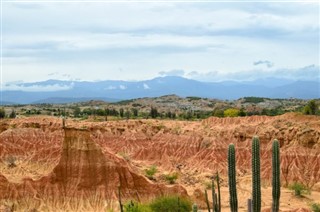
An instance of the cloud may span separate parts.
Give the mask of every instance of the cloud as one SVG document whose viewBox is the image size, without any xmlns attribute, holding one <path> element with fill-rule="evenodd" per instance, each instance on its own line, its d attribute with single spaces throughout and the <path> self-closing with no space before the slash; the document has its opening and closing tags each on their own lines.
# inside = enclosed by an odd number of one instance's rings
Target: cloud
<svg viewBox="0 0 320 212">
<path fill-rule="evenodd" d="M 108 86 L 108 87 L 104 89 L 109 90 L 114 90 L 118 88 L 115 86 L 110 86 L 112 85 Z"/>
<path fill-rule="evenodd" d="M 49 73 L 48 76 L 60 75 L 59 74 L 59 72 L 51 72 L 53 73 Z"/>
<path fill-rule="evenodd" d="M 260 65 L 265 65 L 268 67 L 266 68 L 271 68 L 275 65 L 273 63 L 267 60 L 261 61 L 263 60 L 258 60 L 260 61 L 256 61 L 252 64 L 255 66 Z"/>
<path fill-rule="evenodd" d="M 128 89 L 127 88 L 127 87 L 123 85 L 121 85 L 118 87 L 122 90 Z"/>
<path fill-rule="evenodd" d="M 187 73 L 185 77 L 201 81 L 214 82 L 227 80 L 240 81 L 247 81 L 266 78 L 277 78 L 288 79 L 298 81 L 296 80 L 307 81 L 320 81 L 320 67 L 316 65 L 310 65 L 305 67 L 297 68 L 289 68 L 267 69 L 268 70 L 262 69 L 253 69 L 231 72 L 228 73 L 219 71 L 203 72 L 205 73 L 195 71 Z M 263 64 L 265 64 L 263 60 Z"/>
<path fill-rule="evenodd" d="M 158 73 L 160 76 L 183 76 L 185 75 L 185 71 L 183 70 L 173 70 L 169 71 L 162 71 Z"/>
<path fill-rule="evenodd" d="M 6 83 L 2 88 L 3 90 L 8 91 L 19 91 L 36 92 L 40 91 L 43 92 L 47 92 L 60 91 L 69 90 L 73 88 L 74 84 L 75 83 L 71 83 L 67 85 L 56 84 L 46 85 L 34 85 L 36 84 L 31 85 L 13 84 L 15 83 L 10 84 Z"/>
<path fill-rule="evenodd" d="M 143 85 L 144 90 L 145 89 L 150 89 L 150 88 L 145 82 Z"/>
<path fill-rule="evenodd" d="M 130 79 L 139 80 L 151 78 L 159 74 L 163 76 L 187 76 L 180 70 L 197 70 L 204 80 L 206 77 L 215 78 L 226 74 L 212 74 L 210 70 L 217 70 L 224 73 L 241 72 L 252 68 L 252 61 L 257 61 L 261 58 L 268 58 L 272 63 L 263 63 L 255 65 L 255 69 L 265 68 L 272 69 L 272 64 L 292 69 L 312 64 L 319 65 L 319 25 L 318 21 L 319 15 L 317 4 L 310 4 L 294 3 L 290 4 L 268 3 L 249 3 L 233 4 L 221 2 L 207 3 L 163 3 L 142 4 L 120 3 L 109 4 L 101 3 L 81 3 L 77 4 L 59 3 L 14 3 L 8 2 L 4 5 L 3 22 L 3 65 L 4 75 L 3 80 L 7 82 L 22 79 L 29 81 L 36 81 L 53 72 L 59 71 L 59 78 L 66 72 L 70 74 L 70 78 L 79 78 L 83 80 L 110 79 L 126 80 Z M 123 72 L 117 72 L 119 67 L 123 68 Z M 179 69 L 175 71 L 162 72 L 173 69 Z M 90 69 L 90 75 L 86 74 Z"/>
</svg>

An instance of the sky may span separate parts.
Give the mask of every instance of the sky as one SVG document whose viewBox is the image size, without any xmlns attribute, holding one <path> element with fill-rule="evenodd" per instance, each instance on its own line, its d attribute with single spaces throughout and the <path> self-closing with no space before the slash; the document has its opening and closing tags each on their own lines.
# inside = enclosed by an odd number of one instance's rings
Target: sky
<svg viewBox="0 0 320 212">
<path fill-rule="evenodd" d="M 9 1 L 3 1 L 2 9 L 2 83 L 43 81 L 49 79 L 94 81 L 107 80 L 128 80 L 133 81 L 150 79 L 161 76 L 179 76 L 202 81 L 243 80 L 251 80 L 263 77 L 280 77 L 297 80 L 320 80 L 319 59 L 319 39 L 320 35 L 319 2 L 274 2 L 270 3 L 262 2 L 209 2 L 205 3 L 187 2 L 124 2 L 120 3 L 112 2 L 89 3 L 69 2 L 14 3 Z"/>
</svg>

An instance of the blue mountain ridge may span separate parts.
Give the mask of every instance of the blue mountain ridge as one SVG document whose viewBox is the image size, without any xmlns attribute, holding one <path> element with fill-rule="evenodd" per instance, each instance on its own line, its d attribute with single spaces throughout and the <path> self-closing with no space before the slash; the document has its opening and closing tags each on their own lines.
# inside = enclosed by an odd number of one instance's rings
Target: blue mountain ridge
<svg viewBox="0 0 320 212">
<path fill-rule="evenodd" d="M 131 81 L 109 80 L 93 82 L 83 81 L 50 80 L 39 82 L 14 84 L 21 87 L 15 90 L 2 90 L 2 102 L 12 102 L 21 104 L 38 103 L 59 103 L 74 102 L 86 99 L 98 99 L 108 101 L 112 101 L 137 98 L 161 96 L 171 94 L 175 94 L 182 97 L 190 96 L 194 96 L 221 99 L 227 99 L 232 100 L 247 96 L 252 96 L 272 98 L 292 98 L 307 99 L 320 98 L 320 81 L 298 81 L 276 78 L 269 78 L 250 81 L 239 82 L 235 81 L 209 82 L 203 82 L 176 76 L 168 76 L 164 77 L 158 77 L 150 80 L 138 81 L 135 82 Z M 61 90 L 45 91 L 47 86 L 61 87 Z M 29 91 L 33 86 L 36 90 Z"/>
</svg>

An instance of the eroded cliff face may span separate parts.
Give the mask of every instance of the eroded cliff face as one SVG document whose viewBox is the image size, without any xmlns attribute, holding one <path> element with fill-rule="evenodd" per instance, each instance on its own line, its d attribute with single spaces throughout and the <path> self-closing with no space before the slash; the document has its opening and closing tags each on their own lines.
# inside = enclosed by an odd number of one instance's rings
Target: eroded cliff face
<svg viewBox="0 0 320 212">
<path fill-rule="evenodd" d="M 227 148 L 230 143 L 234 143 L 236 148 L 237 172 L 239 176 L 245 176 L 251 172 L 251 141 L 253 136 L 259 135 L 261 143 L 261 168 L 262 178 L 268 183 L 271 177 L 271 149 L 273 139 L 279 139 L 281 146 L 281 164 L 283 185 L 297 180 L 311 186 L 320 181 L 320 119 L 316 117 L 310 117 L 292 114 L 288 114 L 283 116 L 273 117 L 256 116 L 241 118 L 210 118 L 201 122 L 149 122 L 133 121 L 118 123 L 116 126 L 108 122 L 104 128 L 94 130 L 90 136 L 105 149 L 114 153 L 124 152 L 134 160 L 147 164 L 155 164 L 167 170 L 182 172 L 182 179 L 187 184 L 193 184 L 197 179 L 191 177 L 200 175 L 204 173 L 211 174 L 217 171 L 225 176 L 227 172 Z"/>
<path fill-rule="evenodd" d="M 20 198 L 29 195 L 34 197 L 49 196 L 56 198 L 65 197 L 75 197 L 79 196 L 84 197 L 94 194 L 107 199 L 117 199 L 116 193 L 119 185 L 122 198 L 127 198 L 140 200 L 152 198 L 156 196 L 168 194 L 180 194 L 186 197 L 187 191 L 178 185 L 168 187 L 162 184 L 154 184 L 141 175 L 134 172 L 124 159 L 120 158 L 113 154 L 108 152 L 102 152 L 102 150 L 90 137 L 90 131 L 81 129 L 71 128 L 67 128 L 63 130 L 65 134 L 63 138 L 61 155 L 58 163 L 47 175 L 35 180 L 29 177 L 21 179 L 17 182 L 10 182 L 4 175 L 0 175 L 0 189 L 1 191 L 0 198 Z M 23 155 L 16 147 L 14 148 L 3 148 L 7 154 Z M 13 171 L 21 168 L 18 163 L 17 167 L 6 168 Z M 7 173 L 9 179 L 13 176 Z M 6 138 L 5 132 L 2 136 Z M 44 158 L 46 154 L 41 154 Z M 43 133 L 37 132 L 41 135 Z"/>
</svg>

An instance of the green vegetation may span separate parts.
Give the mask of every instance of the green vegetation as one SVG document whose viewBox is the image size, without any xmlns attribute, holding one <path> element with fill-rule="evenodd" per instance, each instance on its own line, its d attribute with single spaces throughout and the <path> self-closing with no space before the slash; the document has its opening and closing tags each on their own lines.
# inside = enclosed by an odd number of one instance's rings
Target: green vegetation
<svg viewBox="0 0 320 212">
<path fill-rule="evenodd" d="M 226 109 L 224 112 L 224 117 L 237 117 L 238 116 L 240 111 L 238 109 L 232 108 L 228 108 L 230 109 Z"/>
<path fill-rule="evenodd" d="M 261 193 L 260 174 L 260 142 L 258 137 L 254 137 L 252 143 L 252 208 L 254 212 L 258 212 L 261 211 Z"/>
<path fill-rule="evenodd" d="M 144 98 L 126 100 L 116 103 L 110 103 L 99 101 L 92 101 L 76 103 L 58 104 L 41 104 L 19 105 L 9 105 L 3 106 L 0 110 L 0 118 L 10 118 L 10 111 L 14 110 L 15 115 L 23 116 L 44 115 L 56 116 L 59 117 L 64 116 L 67 118 L 77 118 L 81 120 L 90 119 L 97 121 L 119 120 L 126 119 L 149 119 L 147 118 L 158 119 L 197 120 L 205 119 L 211 116 L 222 117 L 234 117 L 241 116 L 264 115 L 273 116 L 283 114 L 287 112 L 298 112 L 306 114 L 311 114 L 320 115 L 319 107 L 320 103 L 319 99 L 309 101 L 296 99 L 272 99 L 257 97 L 247 97 L 236 100 L 220 100 L 196 97 L 192 96 L 191 97 L 183 98 L 175 96 L 172 100 L 170 96 L 162 96 L 164 97 Z"/>
<path fill-rule="evenodd" d="M 272 204 L 272 211 L 274 212 L 278 212 L 279 210 L 279 203 L 281 190 L 280 189 L 281 185 L 280 184 L 280 146 L 278 140 L 274 140 L 272 146 L 272 199 L 273 197 Z"/>
<path fill-rule="evenodd" d="M 0 108 L 0 119 L 6 118 L 5 117 L 5 110 L 2 108 Z"/>
<path fill-rule="evenodd" d="M 320 115 L 318 114 L 319 112 L 319 106 L 316 102 L 315 100 L 310 100 L 307 104 L 303 109 L 303 113 L 307 115 Z"/>
<path fill-rule="evenodd" d="M 10 112 L 9 118 L 16 118 L 16 113 L 14 109 L 12 109 L 11 114 Z"/>
<path fill-rule="evenodd" d="M 127 203 L 122 207 L 124 207 L 124 211 L 127 212 L 152 212 L 152 211 L 149 205 L 143 204 L 136 202 L 131 201 Z"/>
<path fill-rule="evenodd" d="M 194 203 L 192 206 L 192 212 L 198 212 L 198 205 Z"/>
<path fill-rule="evenodd" d="M 165 175 L 165 177 L 166 181 L 170 184 L 174 184 L 178 178 L 178 173 L 174 172 L 176 173 L 173 173 Z"/>
<path fill-rule="evenodd" d="M 266 98 L 256 97 L 245 97 L 243 98 L 245 103 L 257 103 L 264 102 L 264 99 Z"/>
<path fill-rule="evenodd" d="M 295 182 L 291 184 L 287 187 L 290 189 L 294 191 L 294 195 L 297 197 L 302 197 L 303 194 L 309 194 L 310 192 L 310 191 L 306 186 L 301 183 L 297 182 Z"/>
<path fill-rule="evenodd" d="M 157 171 L 157 167 L 154 165 L 151 166 L 151 167 L 145 170 L 145 173 L 147 177 L 151 180 L 155 179 L 153 177 L 154 175 Z"/>
<path fill-rule="evenodd" d="M 231 212 L 237 212 L 238 210 L 238 201 L 237 197 L 236 180 L 236 166 L 235 153 L 235 149 L 234 144 L 230 144 L 228 150 L 228 173 L 229 187 L 229 191 L 230 199 L 229 197 Z"/>
<path fill-rule="evenodd" d="M 176 196 L 164 196 L 166 197 L 161 197 L 156 199 L 151 202 L 150 207 L 153 212 L 179 212 L 177 211 L 184 212 L 190 212 L 192 209 L 192 205 L 190 201 L 188 199 Z"/>
<path fill-rule="evenodd" d="M 311 210 L 314 212 L 320 212 L 320 203 L 312 203 L 311 206 Z"/>
<path fill-rule="evenodd" d="M 200 100 L 203 98 L 194 96 L 188 96 L 190 97 L 185 97 L 190 101 L 196 100 L 194 101 L 199 100 Z"/>
</svg>

